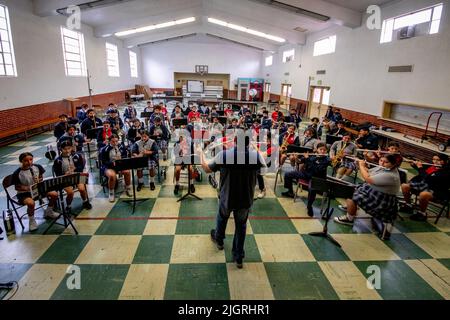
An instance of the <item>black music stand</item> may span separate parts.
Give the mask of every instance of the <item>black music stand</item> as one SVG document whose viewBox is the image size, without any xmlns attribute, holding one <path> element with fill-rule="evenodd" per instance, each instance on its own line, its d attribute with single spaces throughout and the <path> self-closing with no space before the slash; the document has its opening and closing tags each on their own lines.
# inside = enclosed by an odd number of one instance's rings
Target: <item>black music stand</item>
<svg viewBox="0 0 450 320">
<path fill-rule="evenodd" d="M 134 169 L 148 168 L 149 157 L 137 157 L 133 158 L 128 158 L 117 160 L 114 163 L 113 169 L 117 172 L 123 171 L 131 169 L 131 173 L 133 189 L 133 200 L 123 200 L 123 202 L 128 203 L 133 203 L 133 208 L 132 215 L 135 212 L 136 202 L 146 201 L 148 199 L 136 199 L 135 183 L 134 176 Z"/>
<path fill-rule="evenodd" d="M 295 145 L 288 145 L 287 148 L 287 153 L 302 153 L 313 152 L 313 149 L 299 146 Z"/>
<path fill-rule="evenodd" d="M 221 117 L 224 117 L 225 115 L 225 111 L 223 110 L 216 110 L 217 114 Z"/>
<path fill-rule="evenodd" d="M 226 125 L 228 120 L 228 118 L 224 116 L 219 116 L 218 118 L 219 122 L 223 125 Z"/>
<path fill-rule="evenodd" d="M 325 224 L 322 232 L 312 232 L 308 235 L 322 237 L 327 239 L 340 248 L 341 246 L 328 232 L 328 227 L 327 227 L 329 220 L 333 213 L 334 208 L 330 208 L 331 206 L 331 199 L 340 198 L 352 198 L 354 191 L 354 187 L 344 183 L 328 179 L 324 179 L 313 177 L 311 181 L 311 188 L 319 192 L 326 194 L 327 200 L 327 206 L 323 215 L 325 219 Z"/>
<path fill-rule="evenodd" d="M 172 125 L 176 128 L 178 128 L 182 126 L 187 126 L 188 122 L 188 119 L 187 118 L 183 118 L 181 119 L 173 119 L 172 121 Z"/>
<path fill-rule="evenodd" d="M 188 190 L 187 194 L 186 194 L 176 201 L 180 202 L 184 200 L 188 197 L 190 196 L 196 198 L 197 200 L 201 200 L 203 199 L 199 197 L 191 192 L 190 185 L 190 181 L 192 180 L 191 171 L 192 166 L 196 164 L 201 164 L 201 161 L 199 155 L 196 155 L 193 151 L 193 145 L 191 145 L 191 154 L 189 155 L 184 155 L 183 157 L 175 158 L 174 166 L 175 165 L 186 165 L 188 170 Z"/>
<path fill-rule="evenodd" d="M 51 191 L 58 191 L 60 198 L 61 210 L 62 212 L 52 221 L 43 234 L 46 234 L 50 229 L 62 216 L 64 220 L 63 226 L 66 228 L 70 225 L 78 236 L 78 232 L 72 222 L 70 215 L 66 210 L 63 199 L 63 190 L 68 187 L 74 186 L 75 184 L 82 183 L 78 179 L 78 183 L 74 183 L 75 179 L 81 178 L 79 173 L 76 174 L 74 174 L 57 177 L 44 180 L 35 185 L 31 187 L 32 191 L 32 195 L 35 191 L 37 187 L 38 194 L 42 197 L 46 197 L 47 193 Z M 35 196 L 32 197 L 35 198 Z"/>
<path fill-rule="evenodd" d="M 99 132 L 101 132 L 103 130 L 103 126 L 95 128 L 91 129 L 88 129 L 86 132 L 86 137 L 91 140 L 93 139 L 97 139 Z M 91 155 L 90 142 L 88 142 L 87 144 L 88 152 L 88 156 L 89 166 L 91 173 L 93 170 L 92 171 L 91 159 Z"/>
<path fill-rule="evenodd" d="M 330 135 L 328 133 L 326 136 L 326 144 L 329 145 L 327 144 L 331 145 L 337 141 L 341 141 L 342 139 L 342 137 Z"/>
<path fill-rule="evenodd" d="M 143 118 L 150 118 L 153 113 L 151 112 L 141 112 L 141 113 L 140 117 Z"/>
</svg>

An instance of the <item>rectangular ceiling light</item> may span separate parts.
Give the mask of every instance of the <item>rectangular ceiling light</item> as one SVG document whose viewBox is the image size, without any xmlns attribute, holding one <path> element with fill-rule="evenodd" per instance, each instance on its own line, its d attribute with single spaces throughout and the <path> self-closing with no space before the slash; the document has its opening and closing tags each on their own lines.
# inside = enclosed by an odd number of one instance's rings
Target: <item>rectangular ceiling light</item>
<svg viewBox="0 0 450 320">
<path fill-rule="evenodd" d="M 116 36 L 120 37 L 138 33 L 149 31 L 157 29 L 160 29 L 169 27 L 188 23 L 196 21 L 196 17 L 190 17 L 188 18 L 171 21 L 166 22 L 158 24 L 141 27 L 139 28 L 131 29 L 115 33 L 115 37 Z"/>
<path fill-rule="evenodd" d="M 286 40 L 280 37 L 279 37 L 254 30 L 241 26 L 213 18 L 208 18 L 208 22 L 215 24 L 233 29 L 239 31 L 254 35 L 260 37 L 264 38 L 281 43 L 287 42 L 286 41 Z"/>
</svg>

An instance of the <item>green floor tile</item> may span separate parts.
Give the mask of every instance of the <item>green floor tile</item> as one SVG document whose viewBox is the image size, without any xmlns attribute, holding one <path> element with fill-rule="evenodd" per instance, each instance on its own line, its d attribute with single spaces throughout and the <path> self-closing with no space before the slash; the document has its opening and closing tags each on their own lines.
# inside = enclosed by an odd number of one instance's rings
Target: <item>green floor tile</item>
<svg viewBox="0 0 450 320">
<path fill-rule="evenodd" d="M 438 259 L 438 261 L 442 264 L 448 269 L 450 269 L 450 259 Z"/>
<path fill-rule="evenodd" d="M 296 234 L 297 230 L 289 219 L 277 220 L 265 220 L 251 219 L 251 223 L 252 229 L 254 234 Z"/>
<path fill-rule="evenodd" d="M 143 236 L 139 244 L 138 248 L 134 257 L 133 264 L 159 264 L 164 263 L 168 264 L 170 261 L 171 254 L 173 242 L 173 236 L 157 235 L 152 236 Z"/>
<path fill-rule="evenodd" d="M 293 263 L 264 263 L 270 284 L 271 284 L 275 299 L 290 300 L 315 300 L 320 299 L 333 300 L 337 300 L 338 296 L 316 262 L 297 262 Z"/>
<path fill-rule="evenodd" d="M 229 291 L 226 264 L 219 264 L 210 263 L 206 264 L 170 264 L 167 280 L 164 299 L 175 300 L 226 300 L 230 299 L 230 295 Z"/>
<path fill-rule="evenodd" d="M 246 235 L 244 246 L 245 255 L 244 260 L 246 262 L 262 262 L 261 258 L 255 239 L 253 235 Z M 227 262 L 233 262 L 232 250 L 233 244 L 233 235 L 226 235 L 224 242 L 224 247 L 226 259 Z"/>
<path fill-rule="evenodd" d="M 432 288 L 412 269 L 403 261 L 359 261 L 354 263 L 367 278 L 372 274 L 367 272 L 369 266 L 375 265 L 379 267 L 381 272 L 381 288 L 376 290 L 384 299 L 395 300 L 429 300 L 442 299 L 442 297 Z"/>
<path fill-rule="evenodd" d="M 176 230 L 176 234 L 180 235 L 185 234 L 183 235 L 204 234 L 209 234 L 211 229 L 215 228 L 216 223 L 215 221 L 215 217 L 211 217 L 211 219 L 193 220 L 186 220 L 182 219 L 178 220 Z"/>
<path fill-rule="evenodd" d="M 203 198 L 203 200 L 199 200 L 194 198 L 188 198 L 181 202 L 180 209 L 179 213 L 180 217 L 196 217 L 215 216 L 218 211 L 218 202 L 217 198 Z"/>
<path fill-rule="evenodd" d="M 327 239 L 320 237 L 312 236 L 307 234 L 303 234 L 302 237 L 306 244 L 317 261 L 348 261 L 350 260 L 343 250 L 331 242 Z"/>
<path fill-rule="evenodd" d="M 64 235 L 57 238 L 45 253 L 39 258 L 38 263 L 57 264 L 73 264 L 89 240 L 91 236 L 73 235 Z"/>
<path fill-rule="evenodd" d="M 75 289 L 73 290 L 68 289 L 67 284 L 68 277 L 72 275 L 66 275 L 52 295 L 51 299 L 56 300 L 114 300 L 118 298 L 129 269 L 129 265 L 79 265 L 81 274 L 81 286 L 80 290 Z"/>
<path fill-rule="evenodd" d="M 114 220 L 104 220 L 96 231 L 95 235 L 142 235 L 144 231 L 148 221 L 145 217 L 131 217 L 126 219 Z"/>
<path fill-rule="evenodd" d="M 263 198 L 265 199 L 260 199 L 254 202 L 251 212 L 251 215 L 261 217 L 286 217 L 287 215 L 283 208 L 279 202 L 276 198 Z"/>
<path fill-rule="evenodd" d="M 383 242 L 392 249 L 400 258 L 405 260 L 414 259 L 431 259 L 432 257 L 423 250 L 407 237 L 402 234 L 392 234 L 389 241 Z"/>
<path fill-rule="evenodd" d="M 17 146 L 5 146 L 0 148 L 0 157 L 4 157 L 16 152 L 22 149 L 23 149 L 23 147 Z M 18 155 L 17 157 L 17 162 L 18 160 Z"/>
<path fill-rule="evenodd" d="M 108 218 L 122 218 L 145 217 L 149 217 L 156 200 L 157 199 L 151 198 L 153 199 L 145 199 L 145 201 L 136 202 L 135 212 L 132 213 L 133 203 L 129 203 L 122 201 L 125 199 L 120 199 L 114 206 L 108 214 Z"/>
<path fill-rule="evenodd" d="M 427 222 L 413 221 L 406 217 L 403 221 L 397 220 L 394 225 L 397 229 L 403 233 L 424 232 L 438 232 L 439 230 L 431 224 Z"/>
</svg>

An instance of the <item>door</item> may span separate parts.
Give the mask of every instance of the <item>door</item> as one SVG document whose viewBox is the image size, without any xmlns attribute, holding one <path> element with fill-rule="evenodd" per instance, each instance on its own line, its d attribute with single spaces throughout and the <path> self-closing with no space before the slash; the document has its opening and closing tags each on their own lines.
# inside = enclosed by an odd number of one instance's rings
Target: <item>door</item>
<svg viewBox="0 0 450 320">
<path fill-rule="evenodd" d="M 264 95 L 263 102 L 268 102 L 270 100 L 271 84 L 267 82 L 264 85 Z"/>
<path fill-rule="evenodd" d="M 292 89 L 292 85 L 290 84 L 282 84 L 281 89 L 280 106 L 284 107 L 286 109 L 290 104 L 290 100 Z"/>
<path fill-rule="evenodd" d="M 309 110 L 308 115 L 310 119 L 316 117 L 320 119 L 325 116 L 329 104 L 330 96 L 330 87 L 310 87 L 310 97 Z"/>
</svg>

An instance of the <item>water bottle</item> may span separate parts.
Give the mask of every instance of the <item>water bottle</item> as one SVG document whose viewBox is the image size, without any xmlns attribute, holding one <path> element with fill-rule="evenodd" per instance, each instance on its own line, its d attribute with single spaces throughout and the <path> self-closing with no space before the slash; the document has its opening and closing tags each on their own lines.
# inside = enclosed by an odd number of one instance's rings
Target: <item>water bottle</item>
<svg viewBox="0 0 450 320">
<path fill-rule="evenodd" d="M 7 235 L 15 234 L 15 225 L 13 216 L 11 211 L 9 210 L 3 210 L 3 216 L 5 231 Z"/>
</svg>

